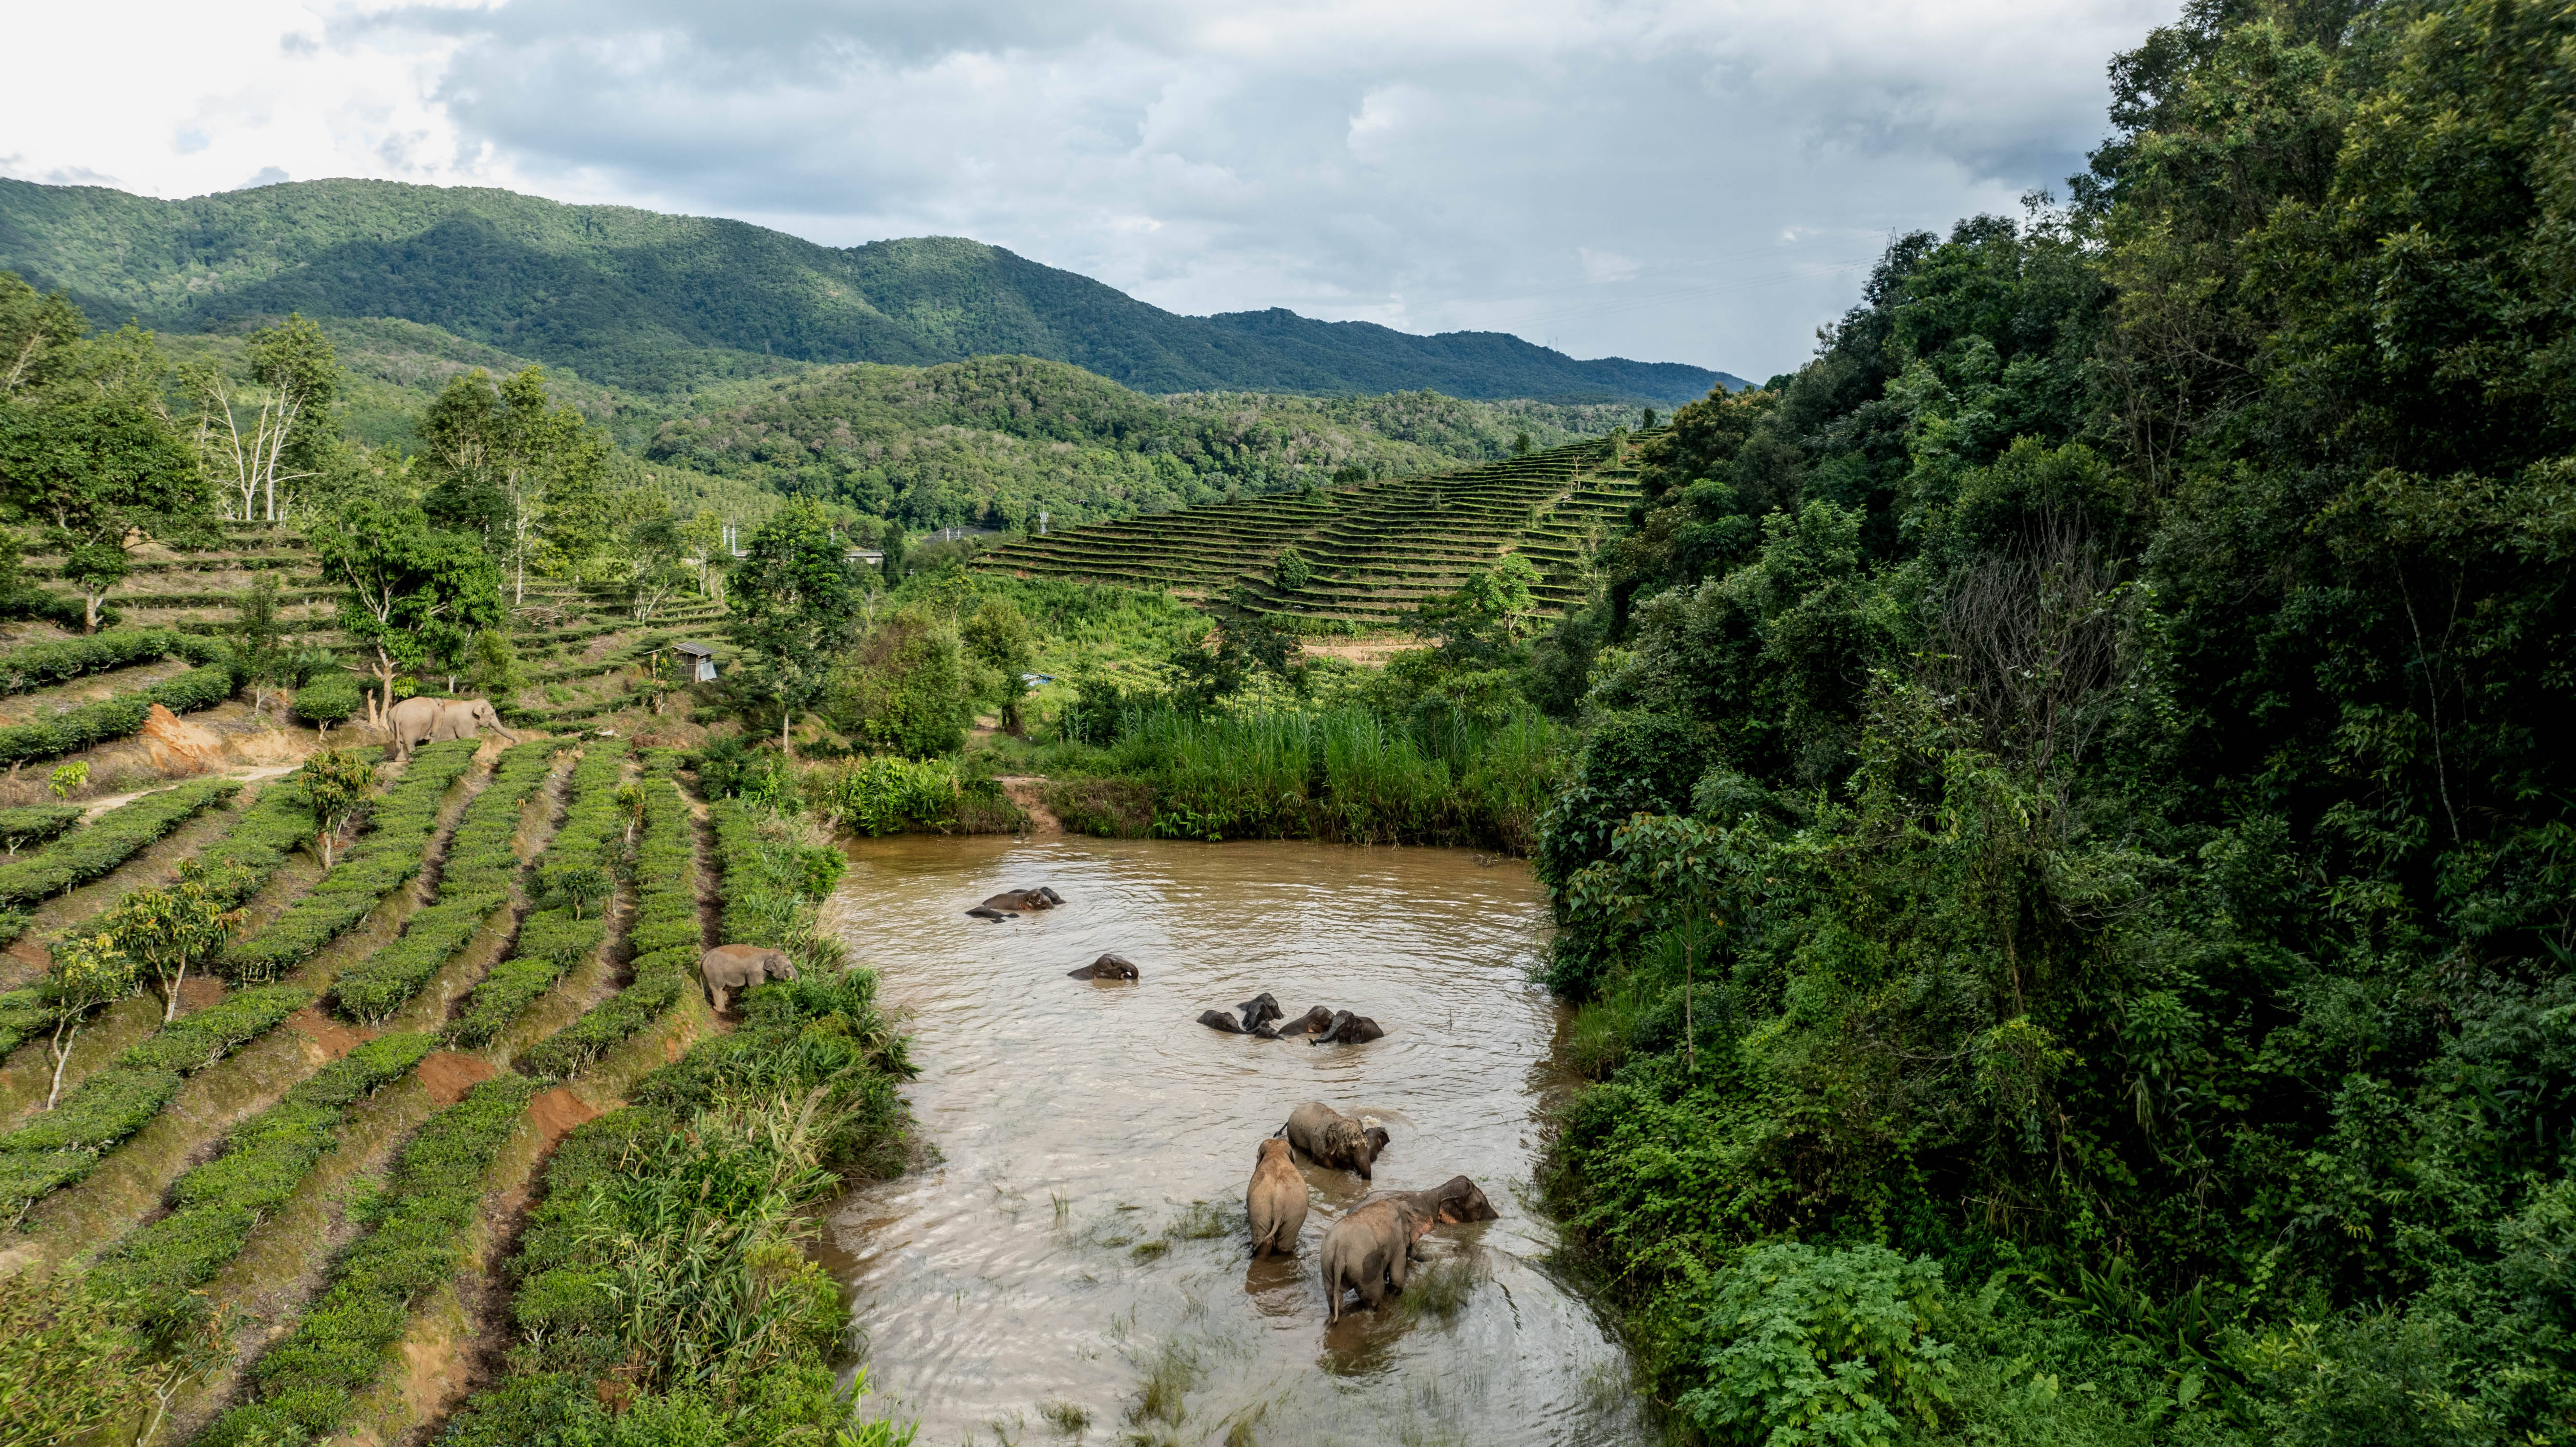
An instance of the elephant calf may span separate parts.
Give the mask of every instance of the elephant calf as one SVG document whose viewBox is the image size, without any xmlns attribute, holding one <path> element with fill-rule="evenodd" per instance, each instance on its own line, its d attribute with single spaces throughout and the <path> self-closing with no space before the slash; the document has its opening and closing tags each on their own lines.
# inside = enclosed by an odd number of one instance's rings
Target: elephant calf
<svg viewBox="0 0 2576 1447">
<path fill-rule="evenodd" d="M 1381 1306 L 1390 1288 L 1400 1293 L 1408 1278 L 1412 1246 L 1437 1220 L 1414 1203 L 1410 1193 L 1397 1193 L 1366 1202 L 1346 1213 L 1327 1230 L 1322 1247 L 1322 1277 L 1328 1300 L 1328 1322 L 1337 1321 L 1343 1313 L 1345 1292 L 1356 1289 L 1364 1306 L 1373 1311 Z"/>
<path fill-rule="evenodd" d="M 1304 1034 L 1320 1034 L 1330 1029 L 1334 1019 L 1334 1012 L 1325 1006 L 1317 1005 L 1304 1014 L 1278 1026 L 1276 1032 L 1281 1038 Z"/>
<path fill-rule="evenodd" d="M 1024 912 L 1038 912 L 1063 904 L 1063 898 L 1049 886 L 1034 889 L 1004 892 L 991 897 L 978 906 L 966 911 L 970 916 L 991 919 L 1014 916 Z"/>
<path fill-rule="evenodd" d="M 1498 1213 L 1484 1194 L 1469 1177 L 1458 1175 L 1437 1187 L 1410 1192 L 1388 1191 L 1373 1192 L 1363 1198 L 1361 1206 L 1380 1200 L 1405 1200 L 1434 1220 L 1434 1224 L 1448 1225 L 1498 1219 Z"/>
<path fill-rule="evenodd" d="M 1261 1141 L 1246 1200 L 1251 1233 L 1251 1254 L 1257 1258 L 1270 1253 L 1294 1256 L 1309 1202 L 1306 1182 L 1294 1164 L 1289 1141 L 1275 1137 Z"/>
<path fill-rule="evenodd" d="M 1247 1029 L 1235 1015 L 1222 1011 L 1211 1009 L 1202 1012 L 1198 1019 L 1198 1023 L 1225 1033 L 1242 1035 L 1247 1034 L 1260 1038 L 1275 1039 L 1278 1035 L 1265 1024 Z"/>
<path fill-rule="evenodd" d="M 1345 1010 L 1334 1012 L 1328 1027 L 1320 1033 L 1310 1036 L 1309 1045 L 1332 1043 L 1363 1043 L 1381 1038 L 1385 1033 L 1373 1019 Z"/>
<path fill-rule="evenodd" d="M 1383 1128 L 1363 1125 L 1320 1102 L 1305 1102 L 1295 1108 L 1280 1133 L 1297 1149 L 1322 1166 L 1351 1170 L 1364 1180 L 1371 1179 L 1372 1162 L 1390 1140 Z"/>
<path fill-rule="evenodd" d="M 726 1010 L 729 997 L 751 987 L 772 980 L 793 980 L 799 977 L 790 958 L 782 951 L 772 948 L 736 944 L 719 946 L 703 954 L 700 974 L 711 1006 L 719 1015 Z"/>
<path fill-rule="evenodd" d="M 1248 1033 L 1259 1031 L 1267 1022 L 1282 1018 L 1283 1013 L 1275 998 L 1264 991 L 1253 999 L 1240 1003 L 1236 1008 L 1240 1011 L 1244 1030 Z"/>
<path fill-rule="evenodd" d="M 1070 978 L 1100 980 L 1136 980 L 1140 978 L 1138 968 L 1124 957 L 1114 953 L 1105 953 L 1092 963 L 1068 972 Z"/>
</svg>

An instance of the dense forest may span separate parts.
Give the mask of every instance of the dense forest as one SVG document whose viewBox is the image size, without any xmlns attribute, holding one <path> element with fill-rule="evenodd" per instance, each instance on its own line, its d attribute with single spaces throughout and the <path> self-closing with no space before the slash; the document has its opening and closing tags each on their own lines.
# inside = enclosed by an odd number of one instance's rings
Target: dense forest
<svg viewBox="0 0 2576 1447">
<path fill-rule="evenodd" d="M 620 390 L 673 396 L 721 379 L 766 375 L 781 361 L 928 365 L 987 354 L 1025 354 L 1073 364 L 1143 391 L 1258 390 L 1341 396 L 1427 388 L 1462 397 L 1682 401 L 1735 378 L 1692 365 L 1576 359 L 1499 332 L 1418 336 L 1367 323 L 1323 323 L 1277 309 L 1200 318 L 1171 314 L 1088 278 L 961 237 L 911 238 L 837 250 L 742 222 L 597 206 L 569 206 L 504 191 L 345 180 L 283 184 L 173 201 L 0 179 L 0 264 L 44 290 L 60 290 L 92 314 L 180 332 L 283 317 L 392 318 L 427 324 Z"/>
<path fill-rule="evenodd" d="M 2202 0 L 2113 64 L 2115 130 L 2065 203 L 1898 239 L 1809 366 L 1764 390 L 1690 404 L 1645 452 L 1646 494 L 1599 605 L 1540 644 L 1530 686 L 1590 727 L 1577 775 L 1545 820 L 1539 863 L 1562 916 L 1550 983 L 1580 1006 L 1572 1047 L 1596 1082 L 1566 1115 L 1551 1186 L 1578 1254 L 1624 1309 L 1656 1396 L 1685 1436 L 1731 1442 L 2541 1443 L 2576 1438 L 2576 739 L 2576 595 L 2576 7 L 2497 0 L 2350 6 Z"/>
</svg>

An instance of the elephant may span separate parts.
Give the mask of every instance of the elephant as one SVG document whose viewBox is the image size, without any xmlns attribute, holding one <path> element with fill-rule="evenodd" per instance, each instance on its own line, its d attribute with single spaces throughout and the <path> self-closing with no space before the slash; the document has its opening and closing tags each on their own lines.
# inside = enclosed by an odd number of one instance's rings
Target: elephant
<svg viewBox="0 0 2576 1447">
<path fill-rule="evenodd" d="M 454 700 L 414 697 L 395 703 L 386 716 L 393 739 L 394 758 L 407 761 L 416 747 L 422 743 L 476 738 L 482 727 L 488 727 L 515 744 L 520 737 L 504 726 L 490 701 L 479 699 Z"/>
<path fill-rule="evenodd" d="M 1310 1046 L 1331 1043 L 1361 1043 L 1383 1038 L 1384 1032 L 1373 1019 L 1344 1010 L 1335 1012 L 1328 1029 L 1309 1038 Z"/>
<path fill-rule="evenodd" d="M 1264 992 L 1252 999 L 1238 1004 L 1237 1009 L 1241 1012 L 1243 1027 L 1247 1033 L 1255 1032 L 1268 1022 L 1282 1018 L 1283 1013 L 1276 1000 L 1271 994 Z M 1270 1035 L 1275 1036 L 1275 1030 Z"/>
<path fill-rule="evenodd" d="M 1276 1039 L 1277 1033 L 1264 1024 L 1247 1029 L 1234 1015 L 1226 1012 L 1210 1009 L 1202 1012 L 1198 1019 L 1198 1023 L 1225 1033 L 1241 1035 L 1248 1034 L 1259 1038 Z"/>
<path fill-rule="evenodd" d="M 1328 1300 L 1328 1322 L 1337 1322 L 1343 1313 L 1344 1292 L 1356 1289 L 1364 1306 L 1373 1311 L 1381 1306 L 1390 1286 L 1400 1294 L 1408 1277 L 1413 1244 L 1436 1223 L 1436 1218 L 1416 1204 L 1409 1193 L 1395 1193 L 1360 1204 L 1335 1221 L 1325 1235 L 1322 1251 L 1322 1277 Z"/>
<path fill-rule="evenodd" d="M 1070 978 L 1098 980 L 1136 980 L 1140 978 L 1138 968 L 1124 957 L 1114 953 L 1105 953 L 1092 963 L 1068 972 Z"/>
<path fill-rule="evenodd" d="M 725 1011 L 729 996 L 769 980 L 795 980 L 799 976 L 790 958 L 781 950 L 750 945 L 723 945 L 707 951 L 702 958 L 701 975 L 711 1006 L 719 1015 Z"/>
<path fill-rule="evenodd" d="M 1328 1007 L 1316 1005 L 1302 1015 L 1278 1026 L 1275 1032 L 1283 1038 L 1301 1034 L 1319 1034 L 1331 1028 L 1334 1016 Z"/>
<path fill-rule="evenodd" d="M 1290 1142 L 1277 1136 L 1259 1142 L 1256 1165 L 1247 1188 L 1246 1201 L 1251 1233 L 1251 1254 L 1256 1258 L 1273 1253 L 1294 1256 L 1308 1205 L 1308 1187 L 1294 1163 Z"/>
<path fill-rule="evenodd" d="M 1373 1160 L 1386 1146 L 1388 1137 L 1381 1127 L 1364 1126 L 1317 1101 L 1298 1104 L 1280 1133 L 1300 1151 L 1323 1167 L 1353 1170 L 1362 1180 L 1370 1180 Z"/>
<path fill-rule="evenodd" d="M 980 911 L 991 911 L 998 914 L 1009 915 L 1025 912 L 1039 912 L 1062 904 L 1064 899 L 1051 888 L 1041 887 L 1037 889 L 1010 891 L 990 897 L 969 914 L 976 914 Z"/>
<path fill-rule="evenodd" d="M 1378 1191 L 1363 1197 L 1360 1206 L 1384 1199 L 1405 1199 L 1434 1220 L 1435 1224 L 1449 1225 L 1497 1219 L 1498 1213 L 1484 1194 L 1469 1177 L 1458 1175 L 1438 1187 L 1410 1192 Z"/>
</svg>

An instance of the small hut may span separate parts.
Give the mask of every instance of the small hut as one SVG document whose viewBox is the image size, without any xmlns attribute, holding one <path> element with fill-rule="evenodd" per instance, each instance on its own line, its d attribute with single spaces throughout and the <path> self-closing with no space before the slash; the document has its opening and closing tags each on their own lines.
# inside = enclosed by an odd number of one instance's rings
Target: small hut
<svg viewBox="0 0 2576 1447">
<path fill-rule="evenodd" d="M 675 645 L 675 652 L 680 656 L 692 682 L 702 683 L 715 681 L 717 677 L 717 665 L 716 652 L 710 644 L 683 642 Z"/>
</svg>

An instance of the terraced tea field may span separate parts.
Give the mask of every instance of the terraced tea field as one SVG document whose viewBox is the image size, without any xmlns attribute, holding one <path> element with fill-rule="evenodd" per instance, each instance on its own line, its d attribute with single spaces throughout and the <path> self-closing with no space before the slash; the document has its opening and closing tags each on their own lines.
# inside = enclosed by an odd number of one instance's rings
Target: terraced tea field
<svg viewBox="0 0 2576 1447">
<path fill-rule="evenodd" d="M 702 825 L 674 753 L 607 739 L 431 744 L 405 764 L 375 763 L 376 787 L 326 874 L 312 851 L 313 817 L 295 776 L 181 784 L 74 827 L 8 862 L 31 877 L 95 881 L 60 897 L 52 938 L 105 937 L 192 864 L 238 919 L 183 981 L 145 978 L 133 995 L 66 1012 L 30 986 L 36 961 L 0 956 L 0 1098 L 0 1435 L 14 1441 L 137 1439 L 218 1444 L 404 1438 L 459 1413 L 509 1439 L 524 1426 L 515 1375 L 572 1347 L 615 1352 L 612 1362 L 579 1365 L 582 1398 L 598 1374 L 675 1343 L 589 1256 L 598 1237 L 581 1215 L 681 1179 L 695 1192 L 709 1159 L 786 1152 L 778 1177 L 811 1194 L 884 1145 L 903 1045 L 874 1014 L 864 979 L 818 982 L 748 1011 L 733 1033 L 706 1009 L 693 974 L 720 907 L 729 940 L 786 946 L 812 921 L 811 840 L 720 803 Z M 774 1189 L 744 1201 L 695 1202 L 697 1230 L 763 1262 L 792 1247 L 797 1193 Z M 773 1292 L 774 1262 L 736 1305 L 747 1324 L 794 1315 L 743 1353 L 764 1353 L 817 1309 L 810 1290 Z M 794 1113 L 797 1132 L 743 1131 L 747 1108 Z M 82 849 L 129 810 L 149 817 L 108 850 Z M 816 1020 L 838 1021 L 798 1064 L 781 1053 Z M 697 1342 L 692 1370 L 721 1366 L 728 1347 Z M 749 1354 L 731 1365 L 754 1374 L 789 1369 Z M 521 1233 L 531 1213 L 565 1227 Z M 89 862 L 49 873 L 58 854 Z"/>
<path fill-rule="evenodd" d="M 1197 601 L 1235 600 L 1278 619 L 1334 622 L 1366 628 L 1388 626 L 1426 599 L 1454 590 L 1471 569 L 1517 552 L 1536 564 L 1546 579 L 1537 590 L 1544 610 L 1558 613 L 1587 596 L 1592 556 L 1637 494 L 1635 472 L 1606 440 L 1593 440 L 1480 467 L 1377 481 L 1315 493 L 1263 497 L 1083 527 L 1045 537 L 1018 540 L 979 555 L 977 566 L 1018 575 L 1162 588 Z M 1307 567 L 1306 580 L 1293 586 L 1280 577 L 1280 556 L 1292 545 Z"/>
<path fill-rule="evenodd" d="M 52 688 L 54 692 L 0 699 L 0 767 L 24 758 L 49 757 L 133 733 L 150 702 L 165 702 L 175 714 L 213 707 L 229 690 L 199 699 L 185 667 L 213 659 L 218 638 L 236 616 L 241 594 L 263 575 L 277 581 L 285 633 L 296 644 L 333 650 L 349 663 L 361 657 L 335 621 L 342 590 L 323 577 L 308 544 L 288 530 L 260 524 L 227 524 L 227 546 L 198 552 L 147 546 L 136 551 L 133 573 L 105 597 L 117 623 L 91 640 L 46 624 L 16 625 L 17 642 L 0 645 L 0 693 Z M 624 707 L 647 639 L 714 641 L 720 634 L 722 607 L 691 595 L 672 599 L 640 624 L 609 597 L 568 583 L 532 579 L 524 603 L 512 611 L 509 631 L 523 665 L 527 687 L 497 703 L 513 726 L 557 727 L 582 723 Z M 98 704 L 117 699 L 133 700 L 134 720 L 56 748 L 47 737 L 21 742 L 13 725 L 73 702 Z M 16 651 L 38 644 L 97 649 L 122 647 L 123 655 L 24 676 L 10 665 Z M 60 589 L 60 558 L 30 556 L 25 571 L 40 584 Z"/>
</svg>

